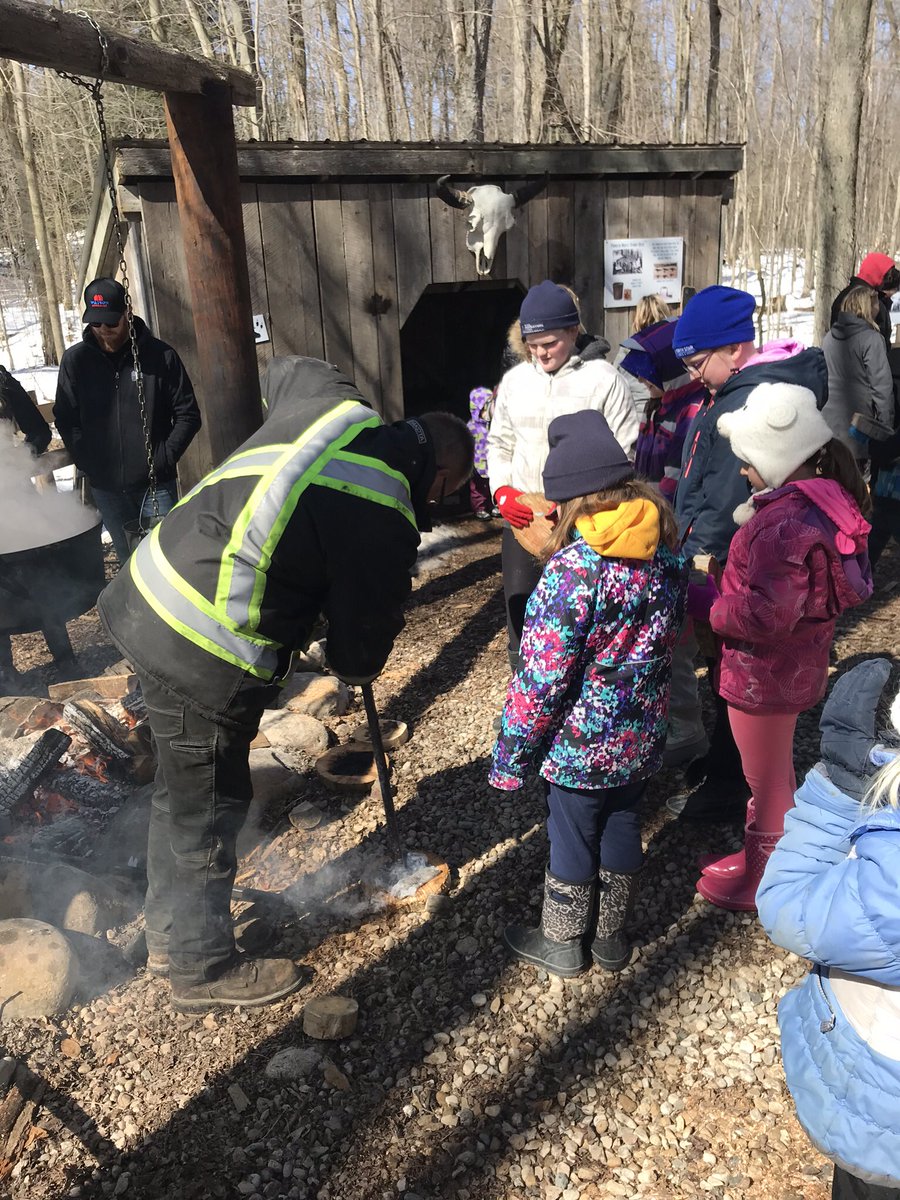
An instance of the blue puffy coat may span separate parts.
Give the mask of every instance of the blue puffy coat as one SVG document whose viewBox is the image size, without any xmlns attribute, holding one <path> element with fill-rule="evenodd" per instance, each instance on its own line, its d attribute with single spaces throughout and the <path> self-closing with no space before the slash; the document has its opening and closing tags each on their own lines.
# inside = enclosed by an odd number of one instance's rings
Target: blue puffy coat
<svg viewBox="0 0 900 1200">
<path fill-rule="evenodd" d="M 889 808 L 868 812 L 831 781 L 821 765 L 808 774 L 785 821 L 785 833 L 770 859 L 756 898 L 760 920 L 773 941 L 816 964 L 806 980 L 782 999 L 779 1009 L 784 1071 L 801 1123 L 814 1144 L 846 1171 L 878 1186 L 900 1186 L 900 813 Z"/>
</svg>

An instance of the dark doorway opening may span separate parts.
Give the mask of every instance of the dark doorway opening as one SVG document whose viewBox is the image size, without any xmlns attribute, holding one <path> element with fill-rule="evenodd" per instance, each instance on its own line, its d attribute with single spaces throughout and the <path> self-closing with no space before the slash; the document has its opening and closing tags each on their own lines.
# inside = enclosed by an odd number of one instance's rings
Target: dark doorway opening
<svg viewBox="0 0 900 1200">
<path fill-rule="evenodd" d="M 466 283 L 430 285 L 422 294 L 401 330 L 401 362 L 405 416 L 410 417 L 437 410 L 449 411 L 465 421 L 469 421 L 469 392 L 477 386 L 495 387 L 503 373 L 502 360 L 508 327 L 518 315 L 524 291 L 517 282 L 492 280 Z M 441 518 L 467 514 L 471 510 L 470 489 L 468 485 L 444 499 L 436 508 L 435 516 Z"/>
<path fill-rule="evenodd" d="M 517 282 L 492 280 L 467 283 L 430 285 L 422 295 L 401 330 L 401 359 L 405 415 L 409 417 L 438 409 L 451 412 L 465 420 L 469 420 L 469 393 L 476 386 L 495 387 L 502 373 L 501 361 L 508 327 L 518 314 L 524 292 Z"/>
</svg>

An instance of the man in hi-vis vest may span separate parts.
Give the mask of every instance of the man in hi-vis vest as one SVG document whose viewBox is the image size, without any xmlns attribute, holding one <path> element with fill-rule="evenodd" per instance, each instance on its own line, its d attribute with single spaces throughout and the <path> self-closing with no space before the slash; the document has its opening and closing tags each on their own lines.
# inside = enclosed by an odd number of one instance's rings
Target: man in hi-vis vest
<svg viewBox="0 0 900 1200">
<path fill-rule="evenodd" d="M 244 957 L 236 951 L 230 913 L 237 836 L 251 803 L 249 746 L 295 650 L 305 647 L 319 613 L 327 618 L 330 667 L 347 683 L 367 683 L 379 674 L 404 623 L 402 610 L 429 502 L 462 486 L 472 472 L 473 442 L 463 422 L 443 412 L 386 425 L 338 368 L 315 359 L 293 357 L 272 360 L 265 381 L 267 420 L 236 452 L 198 483 L 147 537 L 97 603 L 107 631 L 139 675 L 159 758 L 149 831 L 145 915 L 149 970 L 170 977 L 174 1006 L 181 1011 L 271 1003 L 299 988 L 302 976 L 290 959 Z"/>
</svg>

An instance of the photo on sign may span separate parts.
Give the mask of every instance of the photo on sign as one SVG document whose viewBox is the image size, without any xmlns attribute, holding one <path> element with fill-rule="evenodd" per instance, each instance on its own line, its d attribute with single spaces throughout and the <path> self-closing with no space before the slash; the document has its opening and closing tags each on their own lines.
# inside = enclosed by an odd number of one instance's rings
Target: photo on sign
<svg viewBox="0 0 900 1200">
<path fill-rule="evenodd" d="M 642 253 L 638 250 L 628 250 L 622 252 L 614 259 L 612 271 L 613 275 L 621 275 L 640 274 L 642 271 Z"/>
</svg>

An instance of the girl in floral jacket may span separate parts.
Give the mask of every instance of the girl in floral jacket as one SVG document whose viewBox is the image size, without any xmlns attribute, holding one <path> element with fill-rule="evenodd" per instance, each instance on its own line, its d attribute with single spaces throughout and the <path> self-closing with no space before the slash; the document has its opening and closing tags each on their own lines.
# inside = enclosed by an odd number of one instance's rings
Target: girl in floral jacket
<svg viewBox="0 0 900 1200">
<path fill-rule="evenodd" d="M 744 407 L 720 417 L 717 431 L 729 441 L 755 494 L 733 514 L 738 525 L 721 582 L 721 595 L 711 579 L 701 593 L 691 588 L 688 610 L 702 617 L 704 604 L 712 629 L 722 640 L 717 693 L 727 702 L 728 716 L 751 793 L 742 852 L 704 861 L 697 891 L 718 906 L 739 911 L 754 910 L 757 887 L 768 857 L 783 832 L 784 816 L 794 796 L 793 738 L 798 715 L 818 703 L 825 693 L 829 656 L 837 616 L 871 596 L 872 586 L 866 543 L 869 527 L 862 514 L 870 510 L 868 492 L 849 451 L 834 439 L 811 390 L 788 383 L 762 383 L 751 392 Z"/>
<path fill-rule="evenodd" d="M 538 928 L 510 927 L 503 938 L 516 957 L 562 976 L 575 975 L 586 967 L 585 945 L 593 932 L 592 957 L 608 970 L 621 970 L 631 957 L 625 931 L 634 900 L 643 855 L 637 807 L 648 777 L 659 769 L 665 737 L 672 650 L 685 607 L 687 565 L 677 551 L 677 531 L 672 510 L 648 485 L 634 481 L 634 469 L 600 412 L 587 410 L 555 418 L 549 425 L 549 451 L 543 473 L 544 495 L 558 504 L 556 527 L 546 550 L 544 572 L 528 603 L 518 669 L 510 684 L 490 773 L 490 783 L 503 790 L 519 789 L 533 764 L 547 783 L 550 864 L 546 873 L 542 921 Z M 590 930 L 599 869 L 600 892 L 596 930 Z"/>
</svg>

